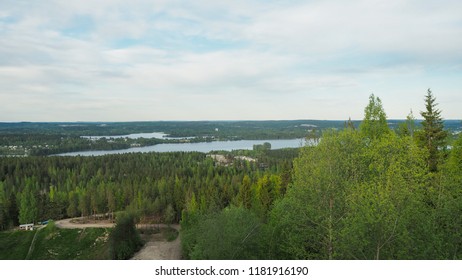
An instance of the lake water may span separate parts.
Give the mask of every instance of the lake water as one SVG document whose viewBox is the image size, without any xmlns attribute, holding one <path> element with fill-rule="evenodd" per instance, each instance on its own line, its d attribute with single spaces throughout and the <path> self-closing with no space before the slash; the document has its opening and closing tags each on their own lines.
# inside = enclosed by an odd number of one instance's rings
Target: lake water
<svg viewBox="0 0 462 280">
<path fill-rule="evenodd" d="M 82 136 L 80 137 L 93 140 L 97 140 L 103 138 L 110 139 L 110 138 L 114 139 L 123 138 L 135 139 L 142 138 L 147 138 L 168 139 L 191 139 L 195 137 L 168 137 L 168 135 L 162 132 L 153 132 L 151 133 L 137 133 L 125 135 L 102 136 Z"/>
<path fill-rule="evenodd" d="M 112 154 L 157 152 L 199 152 L 208 153 L 212 151 L 221 150 L 229 151 L 236 150 L 252 150 L 254 145 L 260 145 L 266 142 L 271 143 L 271 149 L 294 148 L 302 147 L 306 143 L 304 139 L 283 139 L 279 140 L 250 140 L 228 141 L 219 141 L 196 143 L 186 143 L 160 144 L 151 146 L 128 148 L 130 149 L 102 151 L 85 151 L 57 154 L 60 156 L 75 156 L 79 155 L 84 156 L 98 156 Z"/>
</svg>

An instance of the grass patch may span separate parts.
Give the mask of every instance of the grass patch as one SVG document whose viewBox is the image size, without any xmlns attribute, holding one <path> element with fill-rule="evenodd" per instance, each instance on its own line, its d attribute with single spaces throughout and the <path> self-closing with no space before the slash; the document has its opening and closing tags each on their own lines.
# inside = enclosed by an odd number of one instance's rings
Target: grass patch
<svg viewBox="0 0 462 280">
<path fill-rule="evenodd" d="M 35 233 L 35 231 L 17 231 L 16 230 L 12 231 L 0 232 L 0 259 L 5 260 L 24 260 L 26 257 L 31 243 Z"/>
<path fill-rule="evenodd" d="M 51 222 L 44 228 L 38 231 L 10 231 L 0 232 L 0 260 L 25 260 L 35 234 L 37 233 L 34 249 L 30 255 L 30 259 L 41 260 L 88 260 L 109 259 L 109 236 L 112 229 L 108 228 L 63 229 L 58 228 Z M 173 241 L 178 238 L 179 232 L 173 228 L 160 228 L 160 232 L 156 227 L 151 229 L 146 229 L 146 234 L 159 234 L 164 240 Z"/>
<path fill-rule="evenodd" d="M 61 229 L 56 227 L 53 222 L 37 233 L 36 241 L 34 251 L 32 252 L 31 259 L 50 260 L 79 260 L 108 259 L 108 238 L 110 229 L 98 228 L 74 229 Z"/>
<path fill-rule="evenodd" d="M 179 233 L 176 229 L 168 227 L 169 228 L 166 228 L 162 229 L 162 233 L 164 238 L 169 242 L 176 240 L 179 234 Z"/>
</svg>

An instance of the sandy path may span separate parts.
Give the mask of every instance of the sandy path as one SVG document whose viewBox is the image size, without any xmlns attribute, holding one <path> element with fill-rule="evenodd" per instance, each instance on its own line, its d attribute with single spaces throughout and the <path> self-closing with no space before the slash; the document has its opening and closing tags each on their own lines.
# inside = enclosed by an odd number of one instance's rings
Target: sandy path
<svg viewBox="0 0 462 280">
<path fill-rule="evenodd" d="M 179 237 L 171 242 L 165 241 L 161 234 L 162 233 L 151 235 L 149 239 L 140 251 L 135 254 L 132 258 L 132 260 L 177 260 L 181 259 L 181 242 Z"/>
<path fill-rule="evenodd" d="M 70 229 L 81 228 L 107 228 L 112 227 L 116 224 L 110 222 L 106 220 L 97 220 L 95 221 L 89 220 L 88 223 L 83 224 L 79 223 L 72 223 L 71 220 L 75 220 L 77 218 L 68 218 L 70 219 L 66 219 L 55 221 L 55 225 L 60 228 L 66 228 Z"/>
<path fill-rule="evenodd" d="M 147 240 L 145 245 L 132 257 L 132 260 L 181 260 L 181 241 L 179 236 L 173 241 L 169 242 L 165 240 L 161 233 L 147 235 L 148 240 Z M 178 231 L 180 230 L 180 224 L 174 224 L 170 226 Z M 160 225 L 156 225 L 153 227 L 168 227 L 161 223 Z M 140 227 L 146 225 L 137 225 Z"/>
</svg>

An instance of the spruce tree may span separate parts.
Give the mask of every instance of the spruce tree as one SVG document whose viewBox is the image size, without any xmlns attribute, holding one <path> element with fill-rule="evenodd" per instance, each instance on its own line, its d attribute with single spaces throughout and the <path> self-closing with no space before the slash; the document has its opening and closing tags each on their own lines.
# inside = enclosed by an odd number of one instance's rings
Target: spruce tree
<svg viewBox="0 0 462 280">
<path fill-rule="evenodd" d="M 420 133 L 419 138 L 421 145 L 428 150 L 428 157 L 427 161 L 428 167 L 430 172 L 436 172 L 438 168 L 437 169 L 440 156 L 440 151 L 445 145 L 445 141 L 448 133 L 444 129 L 444 125 L 443 120 L 441 116 L 441 111 L 435 107 L 439 104 L 435 103 L 436 99 L 429 88 L 425 97 L 425 103 L 426 111 L 421 111 L 420 113 L 424 119 L 422 122 L 423 131 Z"/>
</svg>

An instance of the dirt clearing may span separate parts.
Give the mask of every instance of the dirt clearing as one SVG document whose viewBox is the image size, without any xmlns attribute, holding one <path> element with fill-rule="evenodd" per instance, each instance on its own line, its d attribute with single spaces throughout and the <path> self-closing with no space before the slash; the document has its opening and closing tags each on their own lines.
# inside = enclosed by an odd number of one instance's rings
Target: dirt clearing
<svg viewBox="0 0 462 280">
<path fill-rule="evenodd" d="M 70 229 L 81 228 L 109 228 L 114 226 L 116 225 L 108 220 L 95 220 L 89 219 L 73 218 L 69 218 L 71 219 L 66 219 L 55 221 L 55 225 L 60 228 L 66 228 Z"/>
<path fill-rule="evenodd" d="M 181 244 L 179 236 L 174 240 L 170 242 L 166 240 L 162 232 L 160 233 L 150 234 L 141 236 L 146 243 L 140 251 L 135 254 L 132 258 L 134 260 L 181 260 Z"/>
</svg>

